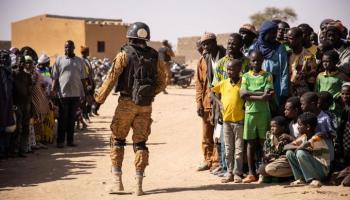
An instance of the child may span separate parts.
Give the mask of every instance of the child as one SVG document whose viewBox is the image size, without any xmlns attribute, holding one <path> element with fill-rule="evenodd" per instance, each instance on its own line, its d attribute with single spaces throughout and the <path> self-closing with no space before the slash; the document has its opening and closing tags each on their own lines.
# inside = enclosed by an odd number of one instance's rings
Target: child
<svg viewBox="0 0 350 200">
<path fill-rule="evenodd" d="M 324 71 L 324 69 L 322 63 L 322 59 L 324 52 L 328 51 L 333 49 L 332 43 L 330 41 L 326 40 L 322 41 L 321 41 L 317 48 L 316 56 L 317 70 L 317 74 L 319 74 L 319 73 Z"/>
<path fill-rule="evenodd" d="M 331 50 L 326 52 L 325 52 L 322 58 L 322 64 L 324 68 L 324 72 L 319 74 L 316 81 L 316 86 L 315 90 L 316 92 L 327 91 L 331 93 L 335 102 L 330 109 L 333 112 L 339 117 L 340 117 L 341 110 L 338 99 L 340 97 L 340 93 L 342 85 L 344 81 L 345 76 L 343 73 L 339 72 L 336 65 L 339 61 L 339 55 L 335 50 Z"/>
<path fill-rule="evenodd" d="M 245 183 L 249 183 L 253 182 L 257 180 L 254 168 L 254 158 L 256 147 L 260 142 L 262 146 L 265 139 L 265 135 L 267 131 L 271 116 L 270 111 L 269 105 L 269 101 L 272 97 L 273 93 L 273 84 L 272 75 L 268 72 L 262 70 L 263 57 L 260 51 L 254 49 L 250 55 L 252 70 L 244 74 L 242 78 L 242 83 L 240 93 L 241 97 L 246 101 L 245 107 L 245 111 L 244 132 L 243 137 L 247 142 L 247 156 L 249 172 L 248 176 L 242 181 Z"/>
<path fill-rule="evenodd" d="M 281 116 L 277 116 L 272 119 L 270 125 L 270 130 L 266 134 L 266 139 L 264 144 L 264 148 L 263 165 L 261 165 L 259 169 L 259 173 L 261 178 L 259 181 L 260 182 L 264 181 L 264 177 L 272 176 L 275 177 L 288 177 L 292 176 L 292 172 L 288 162 L 284 154 L 284 150 L 283 149 L 284 145 L 289 143 L 293 141 L 293 137 L 284 137 L 287 135 L 286 130 L 286 125 L 287 123 L 285 118 Z"/>
<path fill-rule="evenodd" d="M 318 105 L 319 109 L 321 110 L 328 115 L 331 120 L 331 125 L 334 130 L 336 130 L 338 126 L 338 121 L 337 116 L 329 109 L 332 107 L 333 103 L 333 98 L 332 94 L 326 91 L 321 91 L 320 93 L 319 91 L 318 98 L 319 96 Z"/>
<path fill-rule="evenodd" d="M 222 180 L 222 183 L 226 183 L 234 181 L 236 183 L 242 182 L 241 176 L 243 175 L 243 148 L 244 144 L 243 139 L 243 130 L 244 108 L 243 110 L 244 102 L 240 96 L 240 92 L 241 82 L 240 74 L 242 66 L 242 61 L 238 60 L 231 60 L 227 65 L 227 72 L 229 79 L 224 80 L 220 82 L 212 88 L 212 91 L 218 94 L 221 94 L 221 103 L 223 119 L 223 128 L 225 148 L 225 157 L 227 166 L 227 170 L 228 174 L 226 178 Z M 214 94 L 213 98 L 217 101 L 220 101 Z"/>
<path fill-rule="evenodd" d="M 297 126 L 298 128 L 297 122 L 298 116 L 302 113 L 301 108 L 300 98 L 296 96 L 295 96 L 288 98 L 286 103 L 285 106 L 285 112 L 284 110 L 285 117 L 291 120 L 288 127 L 289 129 L 290 136 L 296 138 L 299 136 L 299 132 Z"/>
<path fill-rule="evenodd" d="M 330 166 L 330 154 L 328 146 L 323 138 L 319 135 L 315 135 L 315 129 L 318 123 L 316 115 L 310 112 L 305 112 L 298 117 L 298 127 L 300 134 L 300 136 L 290 144 L 285 146 L 285 149 L 289 149 L 286 154 L 288 161 L 290 164 L 295 180 L 291 185 L 302 185 L 309 182 L 311 187 L 319 187 L 322 185 L 320 181 L 324 180 L 327 176 L 329 172 Z"/>
<path fill-rule="evenodd" d="M 300 100 L 301 102 L 301 107 L 303 112 L 310 112 L 314 113 L 317 117 L 317 121 L 316 132 L 323 137 L 327 144 L 330 152 L 330 157 L 332 162 L 334 159 L 334 148 L 333 141 L 332 141 L 336 134 L 336 133 L 332 125 L 332 121 L 330 117 L 324 112 L 318 108 L 318 95 L 314 92 L 307 92 L 302 95 L 302 96 Z"/>
<path fill-rule="evenodd" d="M 335 143 L 336 149 L 336 156 L 335 154 L 337 164 L 336 168 L 340 169 L 345 167 L 346 166 L 350 166 L 350 106 L 350 83 L 348 82 L 347 82 L 343 84 L 341 92 L 341 97 L 344 107 L 344 108 L 341 115 L 341 120 L 339 128 L 337 133 L 336 144 Z"/>
<path fill-rule="evenodd" d="M 337 132 L 337 136 L 335 142 L 335 171 L 341 171 L 339 172 L 334 172 L 332 176 L 332 183 L 336 185 L 350 186 L 350 107 L 349 109 L 350 101 L 350 82 L 346 82 L 342 85 L 341 94 L 341 99 L 344 106 L 341 115 L 340 125 Z"/>
</svg>

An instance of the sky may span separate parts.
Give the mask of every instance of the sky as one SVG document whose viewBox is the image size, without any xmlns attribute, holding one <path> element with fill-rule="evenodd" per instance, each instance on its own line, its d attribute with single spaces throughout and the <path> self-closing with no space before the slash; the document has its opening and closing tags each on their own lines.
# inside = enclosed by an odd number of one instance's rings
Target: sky
<svg viewBox="0 0 350 200">
<path fill-rule="evenodd" d="M 349 1 L 345 0 L 268 0 L 245 0 L 243 1 L 235 0 L 148 0 L 56 0 L 0 0 L 0 40 L 11 40 L 11 22 L 43 14 L 50 14 L 83 17 L 122 19 L 124 22 L 131 23 L 137 21 L 141 21 L 147 23 L 151 30 L 151 40 L 158 41 L 168 39 L 174 46 L 178 37 L 191 36 L 198 36 L 205 32 L 224 33 L 238 32 L 239 27 L 243 24 L 250 22 L 249 16 L 268 7 L 274 6 L 280 8 L 290 7 L 297 13 L 298 19 L 290 25 L 295 26 L 301 23 L 309 23 L 317 32 L 320 23 L 323 19 L 328 18 L 338 19 L 342 21 L 345 26 L 350 27 L 350 22 Z"/>
</svg>

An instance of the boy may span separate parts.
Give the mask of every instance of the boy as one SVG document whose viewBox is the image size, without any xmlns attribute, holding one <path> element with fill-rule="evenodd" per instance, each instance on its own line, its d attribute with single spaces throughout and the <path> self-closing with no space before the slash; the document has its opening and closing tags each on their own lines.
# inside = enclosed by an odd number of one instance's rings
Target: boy
<svg viewBox="0 0 350 200">
<path fill-rule="evenodd" d="M 227 65 L 232 59 L 239 60 L 241 60 L 242 66 L 240 66 L 241 71 L 241 75 L 247 72 L 249 63 L 249 58 L 245 57 L 241 50 L 243 45 L 243 39 L 241 35 L 237 33 L 232 33 L 228 39 L 227 46 L 227 51 L 225 56 L 218 61 L 214 68 L 212 86 L 214 86 L 221 81 L 226 79 L 228 78 Z M 220 155 L 221 159 L 220 164 L 221 165 L 218 169 L 222 172 L 217 175 L 225 174 L 227 169 L 225 158 L 225 149 L 223 132 L 223 128 L 221 128 L 220 131 L 220 142 L 219 140 L 220 146 Z M 216 123 L 216 128 L 219 128 L 223 126 L 218 126 L 218 124 L 222 124 L 222 120 L 220 117 L 220 120 L 215 121 L 219 121 L 217 125 Z M 217 111 L 217 105 L 213 103 L 213 110 Z M 215 116 L 220 116 L 217 114 L 215 114 Z"/>
<path fill-rule="evenodd" d="M 223 119 L 223 128 L 225 148 L 225 154 L 227 169 L 228 174 L 226 178 L 222 180 L 222 183 L 226 183 L 234 181 L 236 183 L 242 182 L 241 177 L 243 173 L 242 171 L 243 165 L 243 148 L 244 144 L 243 139 L 243 129 L 244 109 L 243 111 L 244 101 L 241 99 L 240 94 L 241 80 L 240 75 L 242 64 L 242 60 L 231 60 L 227 65 L 227 72 L 229 79 L 224 80 L 218 83 L 216 86 L 212 88 L 212 92 L 214 92 L 221 95 L 221 103 Z M 214 95 L 213 96 L 216 101 L 219 101 L 218 97 Z"/>
<path fill-rule="evenodd" d="M 342 103 L 343 101 L 344 108 L 342 112 L 340 124 L 337 134 L 336 143 L 335 145 L 336 149 L 336 156 L 335 154 L 336 160 L 337 168 L 343 168 L 350 165 L 350 106 L 350 83 L 348 82 L 347 82 L 342 85 L 341 95 Z"/>
<path fill-rule="evenodd" d="M 284 154 L 283 148 L 285 144 L 290 143 L 294 139 L 291 137 L 286 137 L 287 133 L 286 132 L 286 125 L 287 123 L 285 118 L 281 116 L 277 116 L 272 119 L 270 125 L 270 130 L 266 134 L 266 139 L 264 145 L 264 154 L 263 158 L 264 164 L 260 166 L 259 171 L 261 178 L 258 182 L 263 182 L 265 178 L 264 177 L 272 176 L 275 177 L 288 177 L 292 176 L 292 172 L 288 162 Z"/>
<path fill-rule="evenodd" d="M 299 136 L 299 132 L 297 128 L 298 127 L 297 122 L 298 116 L 302 113 L 301 109 L 300 98 L 296 96 L 295 96 L 288 98 L 286 103 L 284 113 L 285 117 L 291 120 L 288 127 L 289 129 L 290 136 L 296 138 Z"/>
<path fill-rule="evenodd" d="M 305 112 L 298 117 L 298 128 L 301 135 L 294 141 L 290 145 L 286 145 L 284 149 L 289 149 L 286 154 L 288 161 L 290 164 L 295 180 L 291 185 L 302 185 L 309 182 L 311 187 L 321 187 L 321 181 L 327 177 L 330 167 L 330 153 L 327 145 L 324 139 L 319 135 L 315 135 L 315 129 L 318 123 L 316 115 L 310 112 Z"/>
<path fill-rule="evenodd" d="M 274 93 L 273 90 L 273 84 L 272 75 L 268 72 L 262 70 L 263 56 L 261 52 L 257 50 L 253 50 L 250 55 L 252 70 L 244 74 L 242 78 L 242 83 L 240 93 L 241 97 L 246 100 L 245 109 L 244 133 L 243 136 L 244 140 L 247 140 L 247 157 L 248 161 L 249 175 L 242 181 L 245 183 L 250 183 L 256 181 L 257 179 L 255 175 L 254 164 L 254 158 L 256 147 L 259 142 L 262 146 L 265 139 L 265 135 L 267 131 L 271 116 L 270 111 L 269 105 L 269 101 Z M 260 160 L 259 158 L 256 160 Z"/>
<path fill-rule="evenodd" d="M 340 93 L 342 85 L 343 84 L 345 75 L 343 73 L 339 72 L 336 65 L 339 61 L 339 54 L 334 50 L 329 50 L 331 51 L 326 51 L 323 55 L 322 60 L 322 64 L 324 68 L 324 72 L 319 74 L 316 81 L 316 87 L 315 91 L 318 92 L 325 91 L 330 92 L 333 96 L 333 97 L 335 104 L 332 105 L 330 109 L 333 112 L 338 116 L 336 117 L 340 117 L 341 109 L 338 100 L 340 96 Z"/>
<path fill-rule="evenodd" d="M 303 112 L 311 112 L 317 116 L 317 121 L 316 132 L 323 137 L 327 144 L 330 152 L 330 158 L 332 162 L 334 159 L 334 146 L 332 141 L 333 139 L 336 135 L 336 133 L 332 125 L 332 121 L 329 116 L 324 112 L 318 108 L 318 97 L 317 93 L 313 92 L 308 92 L 304 93 L 300 100 L 301 102 L 301 108 Z"/>
</svg>

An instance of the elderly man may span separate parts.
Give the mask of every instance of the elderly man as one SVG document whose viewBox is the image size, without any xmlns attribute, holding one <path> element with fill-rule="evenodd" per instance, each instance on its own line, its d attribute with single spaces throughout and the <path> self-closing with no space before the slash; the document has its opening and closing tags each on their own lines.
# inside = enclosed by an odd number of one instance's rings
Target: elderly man
<svg viewBox="0 0 350 200">
<path fill-rule="evenodd" d="M 202 171 L 215 168 L 219 166 L 219 157 L 216 151 L 214 155 L 214 139 L 213 141 L 214 124 L 213 119 L 215 118 L 214 113 L 212 109 L 212 105 L 210 97 L 210 89 L 212 86 L 212 82 L 214 74 L 214 67 L 221 58 L 225 56 L 227 50 L 221 46 L 218 46 L 216 39 L 216 35 L 213 33 L 205 33 L 201 38 L 201 44 L 203 48 L 203 53 L 197 65 L 196 82 L 196 91 L 197 113 L 202 119 L 203 128 L 202 147 L 203 152 L 204 156 L 204 162 L 198 167 L 197 171 Z"/>
</svg>

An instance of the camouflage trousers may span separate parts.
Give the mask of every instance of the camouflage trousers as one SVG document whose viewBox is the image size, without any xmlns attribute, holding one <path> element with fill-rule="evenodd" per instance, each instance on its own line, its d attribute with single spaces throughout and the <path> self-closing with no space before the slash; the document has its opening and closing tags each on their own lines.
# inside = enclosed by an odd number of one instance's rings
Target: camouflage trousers
<svg viewBox="0 0 350 200">
<path fill-rule="evenodd" d="M 165 63 L 164 65 L 164 69 L 166 76 L 166 83 L 167 85 L 171 85 L 172 72 L 171 71 L 171 64 L 168 62 L 163 62 Z"/>
<path fill-rule="evenodd" d="M 121 96 L 118 101 L 118 105 L 115 112 L 111 125 L 112 134 L 111 137 L 111 150 L 110 155 L 112 163 L 112 167 L 121 169 L 124 156 L 124 146 L 120 146 L 116 145 L 116 141 L 124 140 L 128 135 L 131 127 L 133 131 L 132 140 L 134 145 L 138 143 L 145 143 L 148 139 L 151 132 L 151 126 L 152 120 L 151 118 L 152 106 L 140 106 L 133 103 L 129 98 Z M 144 148 L 139 149 L 134 147 L 135 155 L 135 165 L 136 171 L 143 172 L 148 164 L 149 153 L 147 149 L 144 144 Z"/>
</svg>

